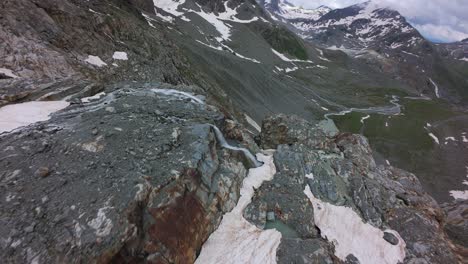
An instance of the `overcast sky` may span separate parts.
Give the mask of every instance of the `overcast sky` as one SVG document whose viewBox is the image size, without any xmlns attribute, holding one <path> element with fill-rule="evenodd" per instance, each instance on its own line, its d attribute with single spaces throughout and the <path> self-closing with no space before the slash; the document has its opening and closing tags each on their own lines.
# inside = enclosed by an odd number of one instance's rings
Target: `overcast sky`
<svg viewBox="0 0 468 264">
<path fill-rule="evenodd" d="M 468 37 L 468 0 L 373 0 L 374 3 L 381 6 L 390 7 L 397 10 L 408 19 L 410 23 L 418 29 L 423 35 L 431 40 L 446 42 L 458 41 Z M 289 2 L 309 8 L 313 8 L 324 5 L 334 8 L 340 8 L 365 1 L 359 0 L 289 0 Z"/>
</svg>

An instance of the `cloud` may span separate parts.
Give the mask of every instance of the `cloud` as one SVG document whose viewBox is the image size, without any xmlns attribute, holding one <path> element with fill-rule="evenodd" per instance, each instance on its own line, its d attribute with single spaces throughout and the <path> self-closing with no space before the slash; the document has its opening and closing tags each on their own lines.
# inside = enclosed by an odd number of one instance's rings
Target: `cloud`
<svg viewBox="0 0 468 264">
<path fill-rule="evenodd" d="M 409 22 L 419 30 L 422 35 L 432 40 L 443 41 L 448 42 L 461 40 L 468 37 L 468 0 L 408 0 L 404 1 L 400 0 L 373 0 L 372 2 L 377 5 L 383 7 L 389 7 L 399 11 L 402 15 L 406 17 Z M 365 1 L 359 0 L 319 0 L 315 1 L 305 0 L 288 0 L 292 3 L 306 7 L 313 8 L 317 7 L 321 5 L 326 5 L 332 8 L 341 8 Z"/>
</svg>

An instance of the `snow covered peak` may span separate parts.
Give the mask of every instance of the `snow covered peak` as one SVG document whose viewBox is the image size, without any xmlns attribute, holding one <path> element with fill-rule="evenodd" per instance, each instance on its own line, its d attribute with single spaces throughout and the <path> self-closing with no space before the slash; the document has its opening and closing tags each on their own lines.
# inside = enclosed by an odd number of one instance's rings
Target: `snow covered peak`
<svg viewBox="0 0 468 264">
<path fill-rule="evenodd" d="M 383 8 L 379 5 L 372 2 L 366 2 L 339 9 L 332 10 L 314 21 L 290 21 L 293 26 L 298 30 L 301 36 L 308 39 L 315 39 L 320 41 L 323 45 L 350 48 L 375 48 L 383 46 L 395 49 L 401 47 L 410 47 L 418 44 L 422 39 L 418 32 L 396 11 L 388 8 Z"/>
<path fill-rule="evenodd" d="M 273 15 L 283 19 L 290 20 L 300 19 L 303 20 L 317 20 L 325 14 L 332 10 L 331 8 L 325 6 L 321 6 L 315 9 L 310 9 L 304 8 L 300 6 L 296 6 L 286 0 L 264 0 L 264 2 L 260 1 L 260 5 L 261 4 Z"/>
</svg>

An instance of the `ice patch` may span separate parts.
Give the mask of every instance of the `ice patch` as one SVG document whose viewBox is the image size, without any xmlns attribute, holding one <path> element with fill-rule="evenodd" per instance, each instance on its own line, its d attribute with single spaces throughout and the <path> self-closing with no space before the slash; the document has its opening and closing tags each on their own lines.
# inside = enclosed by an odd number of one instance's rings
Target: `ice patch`
<svg viewBox="0 0 468 264">
<path fill-rule="evenodd" d="M 33 102 L 29 102 L 17 104 L 8 105 L 0 108 L 0 133 L 7 132 L 14 130 L 14 129 L 32 124 L 36 122 L 49 120 L 51 114 L 67 107 L 69 103 L 65 101 L 35 101 Z"/>
<path fill-rule="evenodd" d="M 344 262 L 349 254 L 353 254 L 362 264 L 387 263 L 397 263 L 402 262 L 405 258 L 405 249 L 406 245 L 404 241 L 396 231 L 390 230 L 385 230 L 385 232 L 392 233 L 399 241 L 398 245 L 393 245 L 383 239 L 384 231 L 363 222 L 359 215 L 350 208 L 342 206 L 336 206 L 322 201 L 314 197 L 308 184 L 303 192 L 309 199 L 313 206 L 315 223 L 320 230 L 321 236 L 331 242 L 335 245 L 335 255 Z"/>
<path fill-rule="evenodd" d="M 2 74 L 8 77 L 13 78 L 20 78 L 12 72 L 12 70 L 5 68 L 0 68 L 0 74 Z"/>
<path fill-rule="evenodd" d="M 256 189 L 260 187 L 263 182 L 271 180 L 275 174 L 276 170 L 273 160 L 273 155 L 269 156 L 261 154 L 257 154 L 257 159 L 265 163 L 261 167 L 250 169 L 247 178 L 244 179 L 240 192 L 240 198 L 235 208 L 230 212 L 224 215 L 220 225 L 216 231 L 212 233 L 203 246 L 200 254 L 195 263 L 198 264 L 212 264 L 223 263 L 227 264 L 242 263 L 276 263 L 276 252 L 281 240 L 281 234 L 277 231 L 273 229 L 267 230 L 262 230 L 253 225 L 243 218 L 243 212 L 250 203 Z"/>
<path fill-rule="evenodd" d="M 124 61 L 128 60 L 128 56 L 126 52 L 116 52 L 118 51 L 114 52 L 113 57 L 113 59 L 118 60 L 126 60 Z"/>
<path fill-rule="evenodd" d="M 89 55 L 87 59 L 84 61 L 92 65 L 99 67 L 107 66 L 107 64 L 103 61 L 102 61 L 100 57 L 91 55 Z"/>
</svg>

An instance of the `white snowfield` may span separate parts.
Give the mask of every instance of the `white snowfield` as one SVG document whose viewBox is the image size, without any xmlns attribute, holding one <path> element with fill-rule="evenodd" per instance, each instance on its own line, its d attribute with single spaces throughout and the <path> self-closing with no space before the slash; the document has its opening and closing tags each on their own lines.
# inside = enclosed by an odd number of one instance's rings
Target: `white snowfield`
<svg viewBox="0 0 468 264">
<path fill-rule="evenodd" d="M 195 263 L 198 264 L 216 264 L 220 263 L 227 264 L 241 264 L 248 263 L 263 264 L 276 263 L 276 252 L 281 240 L 281 234 L 277 231 L 273 229 L 267 230 L 262 230 L 253 225 L 243 218 L 243 211 L 251 201 L 254 194 L 254 189 L 259 188 L 264 181 L 271 180 L 276 172 L 276 168 L 274 164 L 272 155 L 257 154 L 257 159 L 265 163 L 261 167 L 250 169 L 248 175 L 244 180 L 240 192 L 240 198 L 235 208 L 230 212 L 224 215 L 220 225 L 216 231 L 212 233 L 203 246 L 200 254 Z"/>
<path fill-rule="evenodd" d="M 385 232 L 391 233 L 397 237 L 399 241 L 398 245 L 393 245 L 383 239 L 384 231 L 363 222 L 359 215 L 350 208 L 342 206 L 336 206 L 322 201 L 314 197 L 308 184 L 303 192 L 309 199 L 313 206 L 315 223 L 321 232 L 321 236 L 331 242 L 335 245 L 335 256 L 344 261 L 349 254 L 353 254 L 358 259 L 361 264 L 395 264 L 403 261 L 405 257 L 405 249 L 406 245 L 404 241 L 396 231 L 390 230 L 386 230 Z"/>
<path fill-rule="evenodd" d="M 113 58 L 113 59 L 118 60 L 126 60 L 124 61 L 128 60 L 128 56 L 126 52 L 120 52 L 116 51 L 115 53 L 114 51 Z"/>
<path fill-rule="evenodd" d="M 14 74 L 12 70 L 5 68 L 0 68 L 0 73 L 3 74 L 8 77 L 13 78 L 19 78 L 18 76 Z"/>
<path fill-rule="evenodd" d="M 32 102 L 29 102 L 17 104 L 9 105 L 0 108 L 0 133 L 12 131 L 20 127 L 26 126 L 40 121 L 45 121 L 49 119 L 51 114 L 67 107 L 69 103 L 65 101 L 36 101 Z"/>
<path fill-rule="evenodd" d="M 92 65 L 99 67 L 107 66 L 107 65 L 101 58 L 97 56 L 89 55 L 85 61 L 86 62 Z"/>
</svg>

